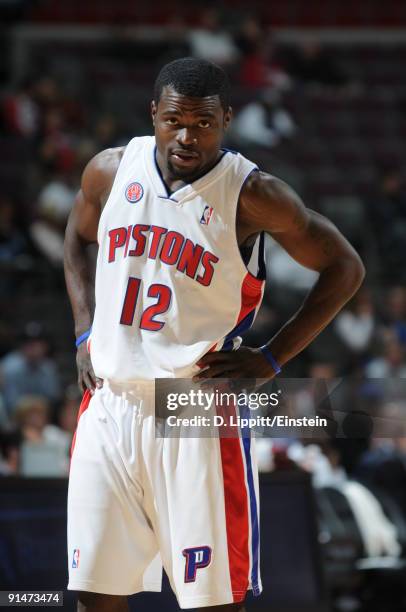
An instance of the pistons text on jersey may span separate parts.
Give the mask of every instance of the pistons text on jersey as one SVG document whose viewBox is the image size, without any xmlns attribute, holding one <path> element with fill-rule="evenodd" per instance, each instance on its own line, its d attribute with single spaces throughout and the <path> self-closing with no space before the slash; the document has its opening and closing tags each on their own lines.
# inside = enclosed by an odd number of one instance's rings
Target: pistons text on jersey
<svg viewBox="0 0 406 612">
<path fill-rule="evenodd" d="M 113 229 L 108 232 L 109 238 L 108 263 L 116 262 L 117 254 L 122 257 L 141 257 L 146 252 L 148 258 L 153 260 L 157 258 L 165 264 L 176 266 L 177 270 L 194 279 L 204 286 L 209 286 L 213 277 L 215 264 L 219 261 L 218 257 L 209 251 L 205 250 L 200 244 L 196 244 L 176 231 L 171 231 L 166 228 L 154 225 L 138 224 Z"/>
</svg>

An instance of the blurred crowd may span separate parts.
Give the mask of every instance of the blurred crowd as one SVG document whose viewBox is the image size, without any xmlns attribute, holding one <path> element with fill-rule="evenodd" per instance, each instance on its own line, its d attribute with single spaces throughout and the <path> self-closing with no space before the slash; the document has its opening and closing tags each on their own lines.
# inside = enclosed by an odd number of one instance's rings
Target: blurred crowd
<svg viewBox="0 0 406 612">
<path fill-rule="evenodd" d="M 295 104 L 313 104 L 313 100 L 356 100 L 364 92 L 362 79 L 347 72 L 339 57 L 315 39 L 282 48 L 254 14 L 228 24 L 219 11 L 210 8 L 202 13 L 199 26 L 188 30 L 179 23 L 170 26 L 162 55 L 151 57 L 151 46 L 137 47 L 142 61 L 130 73 L 144 79 L 138 93 L 137 83 L 130 84 L 138 104 L 133 113 L 123 113 L 113 98 L 101 98 L 108 88 L 114 89 L 108 78 L 136 60 L 125 37 L 98 60 L 97 71 L 106 61 L 99 91 L 83 63 L 79 91 L 56 71 L 49 56 L 48 70 L 33 60 L 30 70 L 16 84 L 11 75 L 3 75 L 0 99 L 1 154 L 0 175 L 4 187 L 0 196 L 0 440 L 0 473 L 6 475 L 67 475 L 69 464 L 69 450 L 81 397 L 75 382 L 73 328 L 65 293 L 62 268 L 64 230 L 85 163 L 99 150 L 124 144 L 136 134 L 151 133 L 148 100 L 156 70 L 167 60 L 188 54 L 217 62 L 230 72 L 235 99 L 235 120 L 225 143 L 257 161 L 264 170 L 272 171 L 279 159 L 284 159 L 280 176 L 293 183 L 304 196 L 311 194 L 306 184 L 306 170 L 294 154 L 301 147 L 306 151 L 304 128 L 294 111 Z M 406 189 L 402 168 L 393 162 L 376 169 L 374 196 L 366 201 L 363 193 L 354 193 L 367 211 L 367 223 L 341 227 L 363 256 L 368 273 L 365 285 L 312 346 L 285 368 L 285 375 L 329 379 L 349 375 L 361 380 L 380 378 L 406 378 L 406 291 L 403 247 L 406 234 Z M 245 342 L 260 345 L 272 335 L 300 304 L 317 276 L 294 262 L 275 242 L 269 240 L 266 248 L 268 290 L 257 323 Z M 391 451 L 406 464 L 404 450 L 388 438 Z M 307 452 L 297 450 L 291 456 L 300 463 L 308 462 Z M 360 455 L 350 470 L 357 471 L 369 454 Z M 308 206 L 324 211 L 321 200 L 306 200 Z M 305 174 L 301 184 L 295 185 L 295 171 Z M 272 468 L 268 447 L 264 469 Z M 364 230 L 369 232 L 369 243 L 363 240 Z M 328 457 L 321 448 L 322 463 Z M 364 453 L 375 452 L 367 446 Z"/>
</svg>

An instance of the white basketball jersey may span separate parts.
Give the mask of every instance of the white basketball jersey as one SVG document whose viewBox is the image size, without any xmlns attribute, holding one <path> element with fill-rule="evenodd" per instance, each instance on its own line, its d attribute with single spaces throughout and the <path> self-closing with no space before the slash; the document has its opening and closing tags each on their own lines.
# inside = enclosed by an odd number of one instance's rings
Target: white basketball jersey
<svg viewBox="0 0 406 612">
<path fill-rule="evenodd" d="M 125 150 L 109 197 L 101 216 L 98 231 L 99 248 L 96 277 L 96 306 L 90 341 L 92 363 L 97 377 L 122 383 L 161 377 L 189 377 L 197 371 L 196 361 L 209 351 L 236 348 L 239 334 L 252 324 L 262 299 L 264 285 L 261 255 L 263 238 L 259 236 L 246 267 L 240 252 L 236 235 L 236 212 L 240 192 L 249 174 L 258 167 L 239 154 L 224 150 L 217 164 L 202 177 L 169 194 L 156 162 L 154 137 L 138 137 L 131 140 Z"/>
</svg>

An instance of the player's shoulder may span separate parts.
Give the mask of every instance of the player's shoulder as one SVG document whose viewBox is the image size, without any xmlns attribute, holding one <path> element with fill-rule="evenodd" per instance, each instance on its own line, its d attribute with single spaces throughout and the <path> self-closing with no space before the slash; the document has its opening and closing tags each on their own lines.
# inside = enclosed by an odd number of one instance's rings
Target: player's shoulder
<svg viewBox="0 0 406 612">
<path fill-rule="evenodd" d="M 262 203 L 265 205 L 283 205 L 298 198 L 294 190 L 283 180 L 271 174 L 260 170 L 257 170 L 250 173 L 245 183 L 241 192 L 241 201 L 246 203 L 251 202 Z"/>
<path fill-rule="evenodd" d="M 138 155 L 144 146 L 153 144 L 155 141 L 153 137 L 149 136 L 143 137 L 134 137 L 127 145 L 118 147 L 109 148 L 101 151 L 94 156 L 88 163 L 84 172 L 84 177 L 88 174 L 92 175 L 95 174 L 100 179 L 105 175 L 111 177 L 112 174 L 115 175 L 117 171 L 125 152 L 133 153 Z"/>
<path fill-rule="evenodd" d="M 261 225 L 265 220 L 273 227 L 277 228 L 289 224 L 291 219 L 296 215 L 299 208 L 303 209 L 303 203 L 297 193 L 285 182 L 281 179 L 271 174 L 258 170 L 250 174 L 245 183 L 240 195 L 239 208 L 239 212 L 242 222 L 249 224 L 253 222 L 264 229 Z"/>
<path fill-rule="evenodd" d="M 87 164 L 83 172 L 81 185 L 83 193 L 89 198 L 99 198 L 105 191 L 110 189 L 125 151 L 126 146 L 110 148 L 101 151 L 94 156 Z"/>
<path fill-rule="evenodd" d="M 125 151 L 126 146 L 110 148 L 101 151 L 94 156 L 88 163 L 83 174 L 96 173 L 100 175 L 104 173 L 110 173 L 117 170 Z"/>
</svg>

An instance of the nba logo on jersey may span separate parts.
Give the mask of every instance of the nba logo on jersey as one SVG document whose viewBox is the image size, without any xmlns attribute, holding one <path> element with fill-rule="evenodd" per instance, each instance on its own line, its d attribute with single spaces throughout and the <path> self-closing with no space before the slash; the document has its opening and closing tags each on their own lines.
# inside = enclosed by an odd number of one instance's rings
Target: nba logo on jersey
<svg viewBox="0 0 406 612">
<path fill-rule="evenodd" d="M 136 203 L 136 202 L 140 201 L 144 194 L 144 190 L 142 186 L 139 182 L 132 182 L 126 187 L 125 194 L 127 200 L 132 203 Z"/>
<path fill-rule="evenodd" d="M 211 219 L 213 211 L 213 207 L 206 205 L 204 209 L 203 213 L 200 220 L 200 224 L 203 224 L 208 225 Z"/>
<path fill-rule="evenodd" d="M 210 564 L 212 555 L 212 549 L 208 546 L 203 546 L 199 547 L 196 547 L 185 549 L 181 552 L 186 558 L 185 574 L 184 581 L 185 583 L 192 582 L 196 581 L 196 574 L 198 569 L 201 569 L 206 567 Z"/>
<path fill-rule="evenodd" d="M 80 550 L 78 549 L 74 549 L 73 553 L 72 568 L 78 568 L 79 566 L 79 562 Z"/>
</svg>

